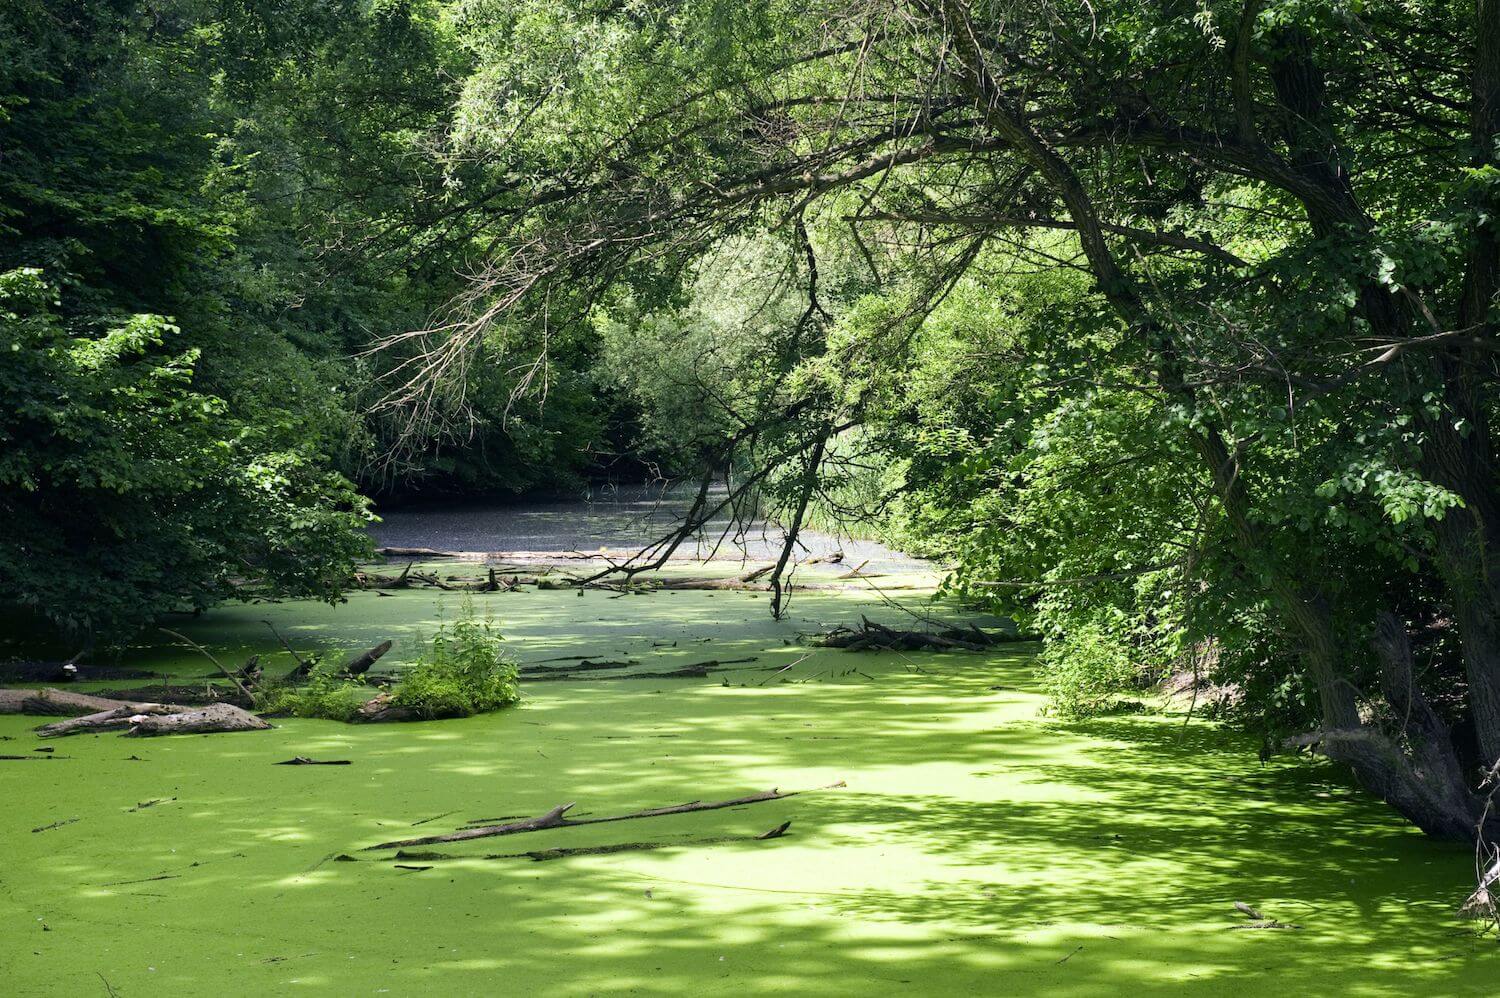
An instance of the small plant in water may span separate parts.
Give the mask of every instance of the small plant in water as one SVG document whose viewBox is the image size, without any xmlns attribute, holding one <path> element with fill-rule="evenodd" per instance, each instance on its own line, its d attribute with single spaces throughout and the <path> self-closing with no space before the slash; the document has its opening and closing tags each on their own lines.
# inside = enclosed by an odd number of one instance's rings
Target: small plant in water
<svg viewBox="0 0 1500 998">
<path fill-rule="evenodd" d="M 458 619 L 451 624 L 441 624 L 428 649 L 408 671 L 392 692 L 392 703 L 415 710 L 421 717 L 430 719 L 467 716 L 498 710 L 520 701 L 518 664 L 505 653 L 502 636 L 489 620 L 476 617 L 471 600 L 466 600 Z"/>
<path fill-rule="evenodd" d="M 319 667 L 312 672 L 306 685 L 300 686 L 281 685 L 269 688 L 258 698 L 257 709 L 270 714 L 288 714 L 298 717 L 350 721 L 367 698 L 369 691 L 366 686 L 352 681 L 330 667 Z"/>
</svg>

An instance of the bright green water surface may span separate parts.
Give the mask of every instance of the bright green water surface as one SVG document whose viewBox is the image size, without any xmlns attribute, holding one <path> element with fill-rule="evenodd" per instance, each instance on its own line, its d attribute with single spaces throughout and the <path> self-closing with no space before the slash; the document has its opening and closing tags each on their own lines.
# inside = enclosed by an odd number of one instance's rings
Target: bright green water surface
<svg viewBox="0 0 1500 998">
<path fill-rule="evenodd" d="M 0 755 L 55 744 L 59 761 L 0 764 L 0 993 L 9 995 L 992 994 L 1480 995 L 1498 992 L 1500 952 L 1451 916 L 1473 874 L 1469 850 L 1430 842 L 1319 763 L 1281 759 L 1262 767 L 1244 738 L 1177 716 L 1127 716 L 1074 725 L 1043 717 L 1026 645 L 989 655 L 853 654 L 820 650 L 781 675 L 771 672 L 808 653 L 797 634 L 869 614 L 901 620 L 871 594 L 800 593 L 789 621 L 771 622 L 763 595 L 691 591 L 632 597 L 537 591 L 481 597 L 526 662 L 570 654 L 637 658 L 648 672 L 712 658 L 759 657 L 744 670 L 698 679 L 529 683 L 524 707 L 465 721 L 365 727 L 285 719 L 272 732 L 140 740 L 105 734 L 41 744 L 29 733 L 37 718 L 0 717 Z M 347 605 L 270 604 L 224 608 L 182 628 L 231 659 L 256 650 L 276 669 L 290 664 L 260 620 L 271 619 L 299 646 L 361 647 L 394 637 L 396 663 L 460 598 L 426 592 L 354 595 Z M 467 859 L 406 871 L 361 846 L 454 828 L 469 818 L 534 815 L 565 801 L 592 815 L 840 782 L 847 787 L 734 809 L 543 832 L 445 847 L 467 855 L 619 842 L 672 841 L 674 848 L 547 861 Z M 204 662 L 166 647 L 146 647 L 132 661 L 179 677 L 204 675 Z M 1248 902 L 1301 930 L 1244 931 L 1233 901 Z M 692 845 L 690 839 L 761 833 L 790 818 L 783 840 Z M 344 767 L 273 766 L 294 755 L 352 760 Z"/>
</svg>

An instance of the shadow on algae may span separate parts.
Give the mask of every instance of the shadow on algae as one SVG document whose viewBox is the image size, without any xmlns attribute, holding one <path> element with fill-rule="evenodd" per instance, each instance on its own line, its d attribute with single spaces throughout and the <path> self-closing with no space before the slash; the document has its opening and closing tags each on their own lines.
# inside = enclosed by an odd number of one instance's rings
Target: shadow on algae
<svg viewBox="0 0 1500 998">
<path fill-rule="evenodd" d="M 678 592 L 611 600 L 608 593 L 534 592 L 482 598 L 526 662 L 567 654 L 637 659 L 637 672 L 753 655 L 757 660 L 705 679 L 528 683 L 521 708 L 466 720 L 362 728 L 289 719 L 270 732 L 144 741 L 104 735 L 55 742 L 57 761 L 0 764 L 6 814 L 0 828 L 0 991 L 8 995 L 531 994 L 1105 995 L 1122 994 L 1494 995 L 1500 969 L 1497 947 L 1451 916 L 1473 871 L 1468 849 L 1430 842 L 1320 764 L 1284 759 L 1262 767 L 1245 740 L 1209 725 L 1150 715 L 1071 724 L 1043 718 L 1026 645 L 990 655 L 808 653 L 797 635 L 868 613 L 894 623 L 902 615 L 861 595 L 802 592 L 790 621 L 770 621 L 763 598 L 743 593 Z M 340 608 L 294 603 L 228 607 L 187 625 L 193 637 L 230 656 L 261 653 L 269 669 L 291 664 L 260 620 L 269 618 L 301 648 L 359 648 L 394 637 L 398 664 L 459 605 L 456 596 L 412 591 L 389 597 L 358 593 Z M 598 816 L 771 789 L 808 790 L 840 781 L 848 786 L 737 808 L 480 840 L 441 848 L 461 858 L 396 864 L 368 844 L 456 829 L 469 819 L 534 815 L 572 801 L 575 816 Z M 126 660 L 176 677 L 204 675 L 204 662 L 162 645 L 145 645 Z M 484 855 L 647 840 L 666 848 L 540 861 Z M 30 754 L 34 719 L 1 717 L 0 753 Z M 1236 899 L 1301 929 L 1243 931 Z M 790 819 L 785 839 L 702 844 L 699 839 L 760 834 Z M 293 755 L 351 760 L 343 767 L 273 766 Z"/>
</svg>

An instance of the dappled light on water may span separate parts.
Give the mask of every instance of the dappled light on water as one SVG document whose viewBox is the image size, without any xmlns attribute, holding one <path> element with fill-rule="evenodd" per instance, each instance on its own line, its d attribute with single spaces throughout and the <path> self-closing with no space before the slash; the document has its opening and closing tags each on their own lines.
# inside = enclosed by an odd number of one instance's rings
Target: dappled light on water
<svg viewBox="0 0 1500 998">
<path fill-rule="evenodd" d="M 762 602 L 742 593 L 666 593 L 611 601 L 604 593 L 533 592 L 482 599 L 527 662 L 567 653 L 636 660 L 633 671 L 755 656 L 710 678 L 527 683 L 521 708 L 438 724 L 355 726 L 285 719 L 271 732 L 141 741 L 85 736 L 57 744 L 70 759 L 4 771 L 8 800 L 0 906 L 26 942 L 10 949 L 9 989 L 23 995 L 94 989 L 103 971 L 114 988 L 227 993 L 775 993 L 854 994 L 913 988 L 929 993 L 1104 994 L 1233 986 L 1239 993 L 1475 993 L 1498 967 L 1494 948 L 1451 919 L 1471 862 L 1466 849 L 1432 843 L 1322 765 L 1283 759 L 1261 766 L 1246 739 L 1176 716 L 1131 715 L 1074 723 L 1044 717 L 1027 644 L 983 654 L 853 653 L 808 648 L 800 635 L 868 613 L 895 623 L 901 613 L 853 593 L 803 592 L 790 620 L 771 621 Z M 189 625 L 194 639 L 280 663 L 262 617 L 284 630 L 353 648 L 394 637 L 393 664 L 457 606 L 458 595 L 415 592 L 386 597 L 356 593 L 344 607 L 285 604 L 225 608 Z M 370 844 L 455 829 L 471 819 L 515 819 L 575 801 L 574 817 L 611 815 L 694 800 L 720 800 L 772 788 L 813 792 L 743 807 L 483 839 L 435 847 L 450 858 L 393 862 Z M 202 665 L 178 651 L 143 646 L 134 656 L 174 675 L 202 674 Z M 537 860 L 486 855 L 643 842 L 655 848 Z M 1242 932 L 1233 901 L 1247 900 L 1300 930 Z M 3 717 L 8 750 L 30 751 L 30 719 Z M 276 767 L 292 755 L 351 759 L 349 767 Z M 752 839 L 790 819 L 785 838 Z M 78 822 L 34 834 L 29 830 L 76 815 Z"/>
</svg>

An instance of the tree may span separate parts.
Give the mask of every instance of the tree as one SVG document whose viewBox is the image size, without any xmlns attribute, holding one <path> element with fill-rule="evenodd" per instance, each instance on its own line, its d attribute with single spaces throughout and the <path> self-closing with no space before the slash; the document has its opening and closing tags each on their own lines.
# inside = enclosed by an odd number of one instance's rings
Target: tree
<svg viewBox="0 0 1500 998">
<path fill-rule="evenodd" d="M 1187 477 L 1187 504 L 1199 510 L 1186 559 L 1253 593 L 1300 662 L 1286 678 L 1315 690 L 1320 729 L 1307 735 L 1428 832 L 1469 836 L 1478 820 L 1477 773 L 1500 754 L 1500 581 L 1494 564 L 1493 348 L 1499 256 L 1493 222 L 1500 168 L 1500 14 L 1495 3 L 1203 4 L 1056 6 L 955 0 L 797 5 L 700 1 L 638 7 L 566 3 L 470 5 L 465 35 L 479 66 L 466 93 L 457 147 L 483 168 L 462 209 L 506 248 L 437 333 L 430 366 L 451 371 L 496 322 L 568 302 L 577 318 L 616 288 L 641 283 L 669 301 L 684 263 L 748 231 L 839 233 L 865 252 L 885 307 L 848 311 L 881 317 L 861 335 L 833 336 L 794 390 L 745 422 L 761 441 L 772 427 L 797 454 L 819 453 L 828 428 L 866 420 L 876 373 L 904 368 L 929 314 L 993 249 L 1087 275 L 1088 334 L 1035 345 L 1029 357 L 1059 394 L 1107 391 L 1121 417 L 1143 403 L 1130 443 L 1166 433 L 1164 465 Z M 1443 634 L 1419 675 L 1410 642 L 1414 630 Z M 1203 618 L 1197 622 L 1230 635 L 1234 612 Z M 1463 663 L 1462 679 L 1446 670 L 1450 650 Z"/>
</svg>

